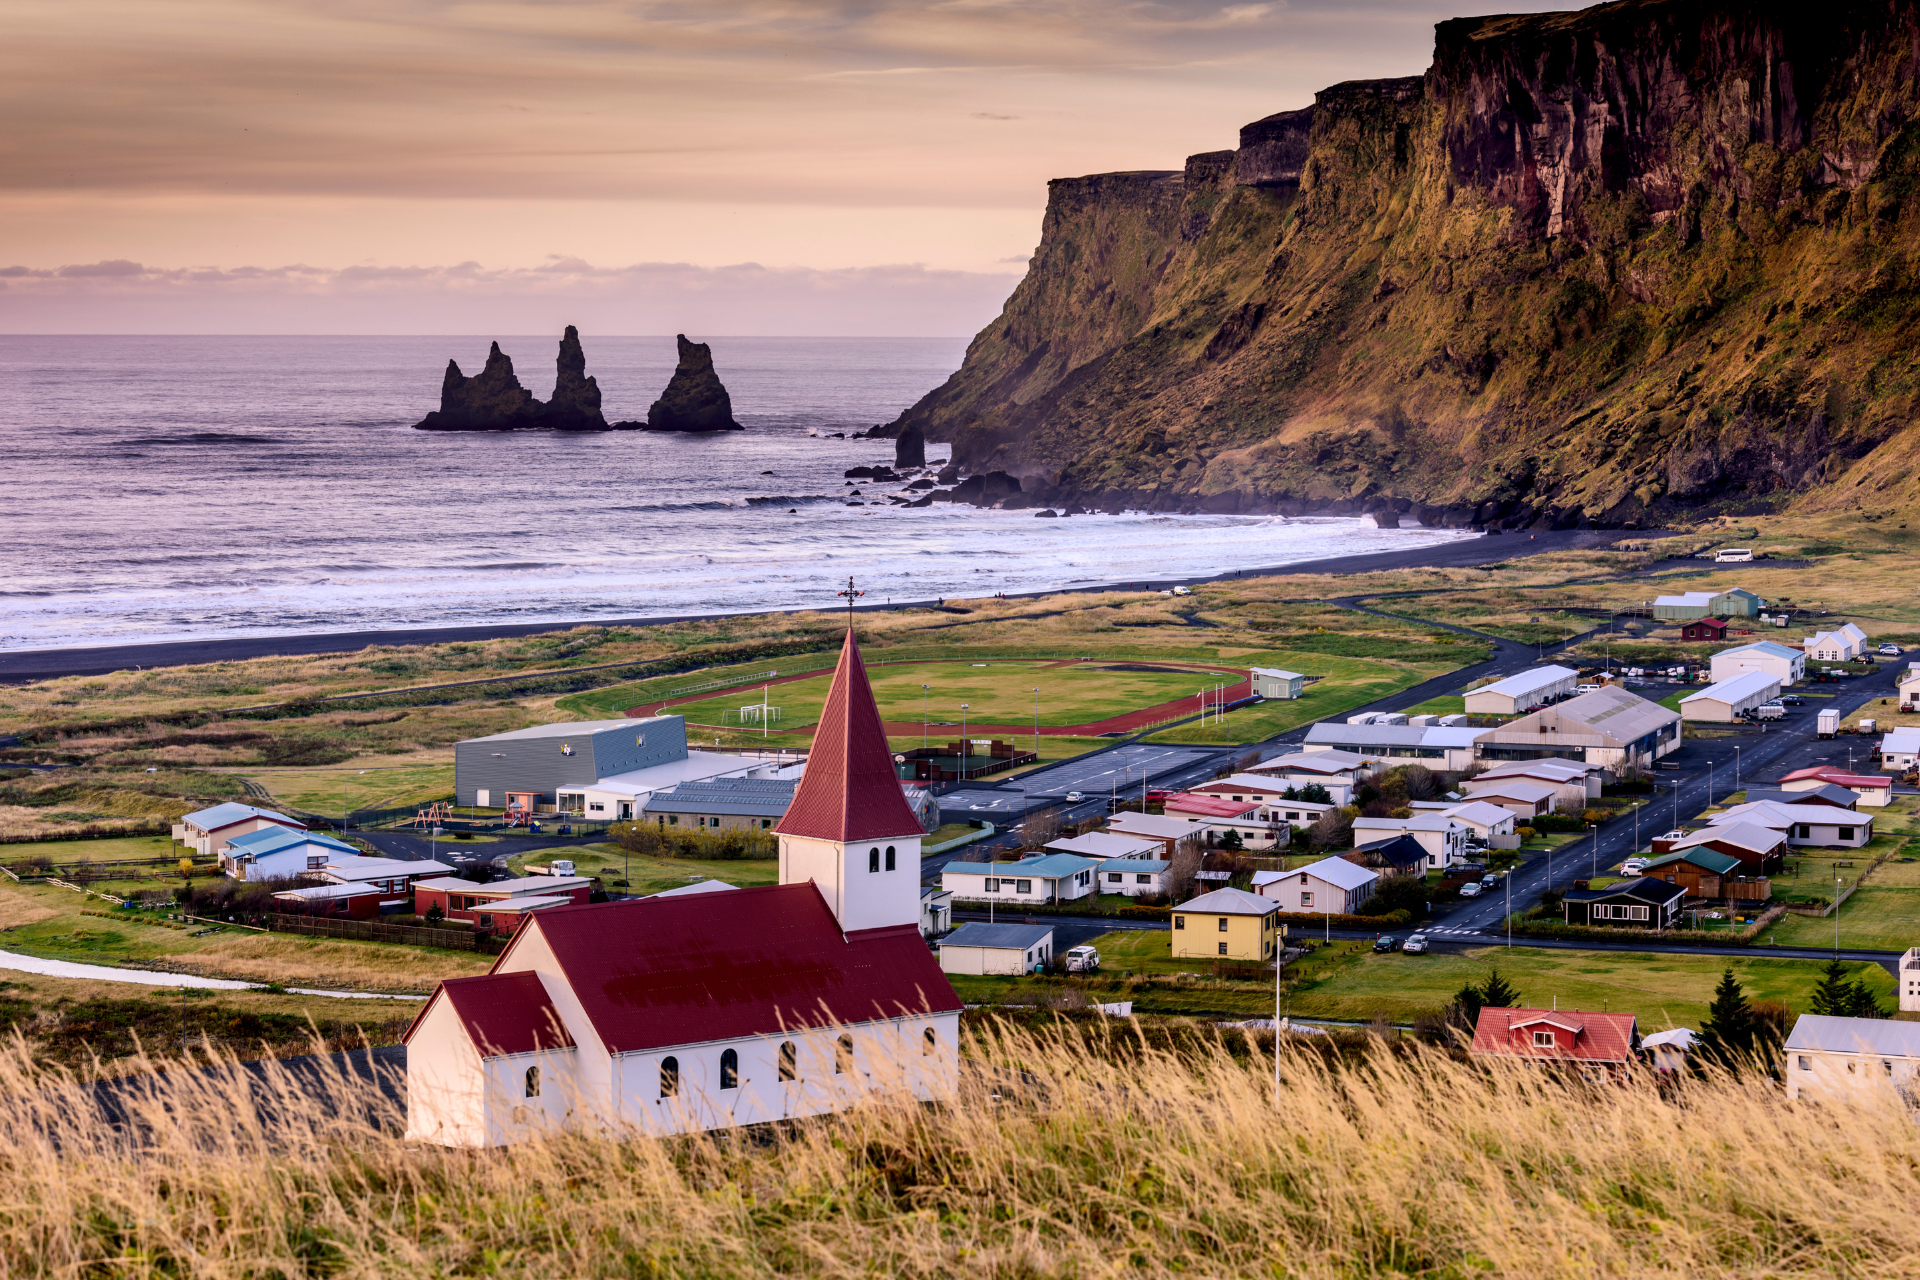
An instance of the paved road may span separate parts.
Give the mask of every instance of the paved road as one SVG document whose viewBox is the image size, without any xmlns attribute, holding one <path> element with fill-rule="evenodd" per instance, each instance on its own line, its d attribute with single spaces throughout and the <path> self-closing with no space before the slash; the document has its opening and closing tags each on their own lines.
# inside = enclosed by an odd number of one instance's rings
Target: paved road
<svg viewBox="0 0 1920 1280">
<path fill-rule="evenodd" d="M 739 617 L 812 611 L 808 610 L 760 610 L 735 613 L 566 621 L 254 637 L 226 637 L 147 644 L 0 652 L 0 683 L 15 683 L 73 675 L 94 675 L 129 669 L 180 666 L 274 656 L 354 652 L 366 647 L 471 642 L 556 631 L 579 625 L 635 628 L 722 617 Z M 1623 537 L 1644 538 L 1663 535 L 1614 531 L 1556 531 L 1488 537 L 1470 537 L 1429 547 L 1275 566 L 1243 566 L 1212 577 L 1101 584 L 1011 594 L 1011 598 L 1105 591 L 1137 585 L 1153 589 L 1249 576 L 1371 572 L 1420 567 L 1451 567 L 1484 563 L 1551 551 L 1605 546 Z M 894 604 L 858 606 L 863 612 L 932 606 L 933 600 L 903 601 Z M 833 587 L 822 584 L 827 604 Z"/>
</svg>

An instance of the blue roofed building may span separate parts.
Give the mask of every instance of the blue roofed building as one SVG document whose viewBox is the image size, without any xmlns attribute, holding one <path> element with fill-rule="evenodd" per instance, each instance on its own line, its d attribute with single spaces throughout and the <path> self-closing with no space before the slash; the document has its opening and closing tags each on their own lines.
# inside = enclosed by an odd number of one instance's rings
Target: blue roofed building
<svg viewBox="0 0 1920 1280">
<path fill-rule="evenodd" d="M 260 829 L 232 837 L 216 851 L 223 874 L 231 878 L 252 881 L 293 878 L 319 870 L 335 859 L 361 857 L 361 850 L 334 837 L 306 830 L 269 825 Z"/>
<path fill-rule="evenodd" d="M 1012 905 L 1027 905 L 1067 902 L 1090 897 L 1099 891 L 1095 876 L 1107 860 L 1063 853 L 1051 853 L 1008 862 L 950 862 L 942 872 L 942 888 L 953 893 L 957 901 L 1006 903 Z"/>
</svg>

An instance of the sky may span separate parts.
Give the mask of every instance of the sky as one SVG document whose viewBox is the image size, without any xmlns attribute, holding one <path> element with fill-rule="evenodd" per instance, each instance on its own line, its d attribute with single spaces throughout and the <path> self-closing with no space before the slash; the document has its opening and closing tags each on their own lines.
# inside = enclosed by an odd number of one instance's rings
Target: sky
<svg viewBox="0 0 1920 1280">
<path fill-rule="evenodd" d="M 1417 74 L 1430 62 L 1433 23 L 1463 11 L 1457 0 L 1276 0 L 1270 3 L 1103 0 L 342 0 L 0 0 L 0 332 L 355 333 L 545 332 L 570 321 L 604 334 L 970 334 L 994 316 L 1036 245 L 1048 178 L 1116 170 L 1177 168 L 1189 153 L 1233 147 L 1241 123 L 1310 103 L 1314 91 L 1341 80 Z"/>
</svg>

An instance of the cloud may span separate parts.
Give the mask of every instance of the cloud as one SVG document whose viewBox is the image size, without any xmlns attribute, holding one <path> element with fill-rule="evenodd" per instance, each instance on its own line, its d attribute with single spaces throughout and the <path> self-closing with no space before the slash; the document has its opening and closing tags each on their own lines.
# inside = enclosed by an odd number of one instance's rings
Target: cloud
<svg viewBox="0 0 1920 1280">
<path fill-rule="evenodd" d="M 1010 121 L 1022 118 L 1015 115 L 994 113 L 981 111 L 972 113 L 973 118 L 986 120 L 1001 121 Z"/>
<path fill-rule="evenodd" d="M 604 334 L 644 334 L 690 330 L 733 335 L 971 335 L 993 317 L 1019 277 L 1014 274 L 937 270 L 914 264 L 827 270 L 740 263 L 711 267 L 665 261 L 604 267 L 559 255 L 536 267 L 489 268 L 470 262 L 441 266 L 319 268 L 309 265 L 161 268 L 120 261 L 86 267 L 3 273 L 16 282 L 0 301 L 0 332 L 338 333 L 541 333 L 571 322 Z"/>
</svg>

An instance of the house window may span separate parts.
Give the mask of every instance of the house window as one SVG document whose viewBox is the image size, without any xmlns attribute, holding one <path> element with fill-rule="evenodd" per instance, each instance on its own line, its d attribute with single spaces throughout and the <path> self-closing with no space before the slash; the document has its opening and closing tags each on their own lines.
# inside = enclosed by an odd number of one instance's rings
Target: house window
<svg viewBox="0 0 1920 1280">
<path fill-rule="evenodd" d="M 728 1048 L 720 1055 L 720 1088 L 724 1090 L 737 1088 L 739 1083 L 738 1072 L 738 1055 L 736 1049 Z"/>
<path fill-rule="evenodd" d="M 1853 840 L 1855 838 L 1856 828 L 1850 827 L 1842 827 L 1838 829 L 1838 839 L 1845 841 Z"/>
<path fill-rule="evenodd" d="M 1887 1076 L 1892 1076 L 1894 1073 L 1893 1063 L 1889 1060 L 1883 1060 L 1882 1065 Z"/>
<path fill-rule="evenodd" d="M 1106 878 L 1109 884 L 1123 883 L 1124 877 L 1122 873 L 1108 873 Z"/>
<path fill-rule="evenodd" d="M 536 1065 L 527 1068 L 524 1074 L 524 1096 L 528 1098 L 538 1098 L 541 1093 L 541 1076 L 540 1067 Z"/>
<path fill-rule="evenodd" d="M 1228 932 L 1229 922 L 1227 917 L 1223 916 L 1217 919 L 1218 932 Z"/>
<path fill-rule="evenodd" d="M 1218 954 L 1224 956 L 1228 954 L 1228 945 L 1224 940 L 1218 944 Z"/>
<path fill-rule="evenodd" d="M 923 1034 L 923 1055 L 931 1055 L 936 1051 L 938 1040 L 936 1030 L 932 1027 L 927 1027 Z"/>
<path fill-rule="evenodd" d="M 995 893 L 999 892 L 1000 881 L 990 877 L 985 879 L 984 893 Z"/>
<path fill-rule="evenodd" d="M 659 1071 L 659 1097 L 664 1099 L 678 1096 L 680 1084 L 680 1071 L 677 1057 L 669 1056 L 662 1060 Z"/>
<path fill-rule="evenodd" d="M 1313 904 L 1313 893 L 1309 891 L 1302 891 L 1300 894 L 1300 905 L 1303 907 L 1311 907 Z"/>
<path fill-rule="evenodd" d="M 761 829 L 769 829 L 772 823 L 772 819 L 768 818 L 763 818 L 760 823 Z"/>
<path fill-rule="evenodd" d="M 1630 918 L 1639 921 L 1644 921 L 1649 919 L 1649 908 L 1645 906 L 1633 906 L 1629 908 Z"/>
<path fill-rule="evenodd" d="M 1810 839 L 1810 825 L 1806 824 L 1798 824 L 1795 833 L 1796 838 L 1803 839 Z"/>
<path fill-rule="evenodd" d="M 668 825 L 678 825 L 678 815 L 668 815 L 667 819 Z"/>
<path fill-rule="evenodd" d="M 1302 884 L 1308 883 L 1310 878 L 1308 874 L 1303 872 L 1300 876 L 1299 882 Z"/>
<path fill-rule="evenodd" d="M 713 817 L 708 820 L 709 825 L 714 828 L 719 828 L 721 825 L 721 819 L 718 817 Z"/>
<path fill-rule="evenodd" d="M 1535 1030 L 1533 1034 L 1533 1043 L 1536 1048 L 1551 1048 L 1555 1046 L 1555 1037 L 1552 1031 Z"/>
<path fill-rule="evenodd" d="M 1797 1055 L 1797 1065 L 1799 1070 L 1803 1072 L 1809 1072 L 1812 1070 L 1810 1058 L 1806 1055 Z"/>
<path fill-rule="evenodd" d="M 880 869 L 880 851 L 878 847 L 870 848 L 869 857 L 869 873 L 878 873 Z"/>
<path fill-rule="evenodd" d="M 797 1047 L 793 1041 L 783 1041 L 779 1047 L 778 1054 L 778 1078 L 782 1081 L 793 1081 L 797 1079 Z"/>
<path fill-rule="evenodd" d="M 851 1070 L 853 1063 L 853 1040 L 850 1034 L 842 1034 L 836 1042 L 835 1065 L 835 1074 L 846 1074 Z"/>
<path fill-rule="evenodd" d="M 892 846 L 888 846 L 885 851 L 885 869 L 893 872 L 896 868 L 896 849 Z"/>
<path fill-rule="evenodd" d="M 1025 879 L 1016 880 L 1016 892 L 1023 895 L 1032 893 L 1032 881 Z"/>
<path fill-rule="evenodd" d="M 1152 876 L 1148 874 L 1136 874 L 1136 884 L 1149 885 L 1152 883 Z"/>
<path fill-rule="evenodd" d="M 1174 930 L 1184 930 L 1185 926 L 1185 918 L 1177 915 L 1174 919 Z"/>
</svg>

